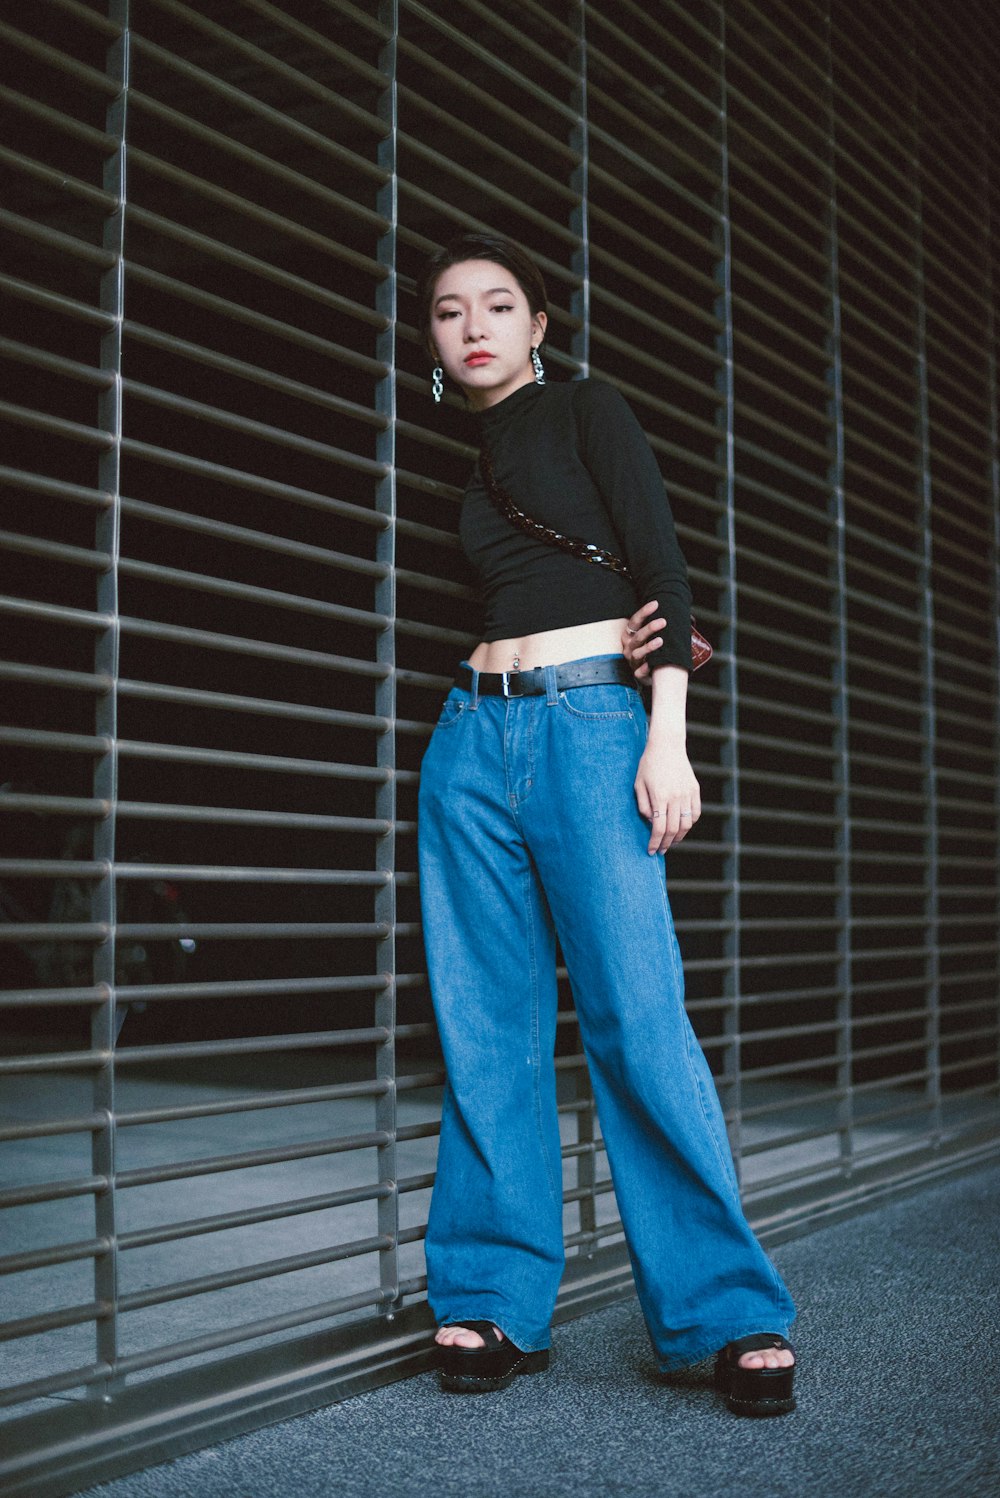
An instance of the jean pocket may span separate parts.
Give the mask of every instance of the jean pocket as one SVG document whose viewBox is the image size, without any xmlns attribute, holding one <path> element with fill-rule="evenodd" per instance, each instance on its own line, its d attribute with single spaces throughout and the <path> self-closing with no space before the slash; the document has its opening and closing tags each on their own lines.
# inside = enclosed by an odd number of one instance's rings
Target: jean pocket
<svg viewBox="0 0 1000 1498">
<path fill-rule="evenodd" d="M 559 693 L 561 707 L 572 717 L 592 721 L 631 719 L 637 689 L 618 683 L 610 683 L 580 687 L 575 687 Z"/>
<path fill-rule="evenodd" d="M 450 727 L 459 721 L 468 706 L 469 697 L 458 689 L 453 689 L 443 703 L 435 729 L 442 729 Z"/>
</svg>

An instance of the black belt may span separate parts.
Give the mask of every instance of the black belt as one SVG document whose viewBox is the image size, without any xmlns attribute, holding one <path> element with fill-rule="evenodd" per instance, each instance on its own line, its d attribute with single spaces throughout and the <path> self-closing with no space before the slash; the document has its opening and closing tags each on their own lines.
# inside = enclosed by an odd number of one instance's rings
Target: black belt
<svg viewBox="0 0 1000 1498">
<path fill-rule="evenodd" d="M 555 666 L 555 684 L 557 692 L 577 687 L 614 683 L 634 686 L 635 682 L 632 671 L 622 656 L 603 660 L 569 662 Z M 510 698 L 547 695 L 546 667 L 500 673 L 478 673 L 478 694 L 483 695 L 500 695 Z M 471 668 L 463 665 L 458 669 L 454 685 L 472 692 L 474 674 Z"/>
</svg>

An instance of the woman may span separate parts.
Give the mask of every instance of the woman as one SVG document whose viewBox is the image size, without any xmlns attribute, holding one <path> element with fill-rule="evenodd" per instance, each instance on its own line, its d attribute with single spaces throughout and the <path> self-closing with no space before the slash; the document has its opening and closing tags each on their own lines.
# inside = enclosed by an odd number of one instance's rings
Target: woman
<svg viewBox="0 0 1000 1498">
<path fill-rule="evenodd" d="M 460 669 L 422 763 L 419 823 L 421 895 L 428 969 L 447 1070 L 438 1170 L 426 1238 L 429 1301 L 438 1322 L 437 1357 L 444 1387 L 468 1392 L 495 1389 L 547 1366 L 550 1320 L 563 1266 L 562 1171 L 553 1061 L 557 1004 L 555 942 L 563 949 L 643 1313 L 661 1369 L 674 1370 L 716 1353 L 717 1384 L 736 1413 L 771 1414 L 792 1410 L 793 1352 L 784 1337 L 795 1311 L 787 1291 L 745 1221 L 715 1086 L 683 1010 L 682 971 L 658 855 L 681 841 L 701 815 L 699 788 L 685 749 L 685 703 L 690 657 L 690 593 L 657 463 L 634 416 L 615 388 L 595 380 L 546 385 L 539 353 L 546 329 L 545 290 L 538 270 L 515 244 L 501 237 L 468 233 L 432 258 L 421 287 L 421 315 L 439 400 L 446 374 L 480 416 L 484 452 L 466 490 L 460 525 L 463 547 L 479 574 L 486 603 L 484 637 Z M 650 724 L 621 646 L 625 639 L 636 670 L 652 676 Z M 593 565 L 551 542 L 552 532 L 588 543 Z M 511 521 L 510 501 L 528 524 Z"/>
</svg>

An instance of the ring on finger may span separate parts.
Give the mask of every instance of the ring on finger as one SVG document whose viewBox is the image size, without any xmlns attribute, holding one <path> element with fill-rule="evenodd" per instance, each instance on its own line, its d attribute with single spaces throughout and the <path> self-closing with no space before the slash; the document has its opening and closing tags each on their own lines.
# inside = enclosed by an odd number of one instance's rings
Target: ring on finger
<svg viewBox="0 0 1000 1498">
<path fill-rule="evenodd" d="M 626 633 L 630 636 L 634 636 L 637 634 L 637 630 L 627 625 L 626 628 Z"/>
<path fill-rule="evenodd" d="M 681 819 L 691 819 L 693 814 L 689 811 L 681 811 L 679 815 Z"/>
</svg>

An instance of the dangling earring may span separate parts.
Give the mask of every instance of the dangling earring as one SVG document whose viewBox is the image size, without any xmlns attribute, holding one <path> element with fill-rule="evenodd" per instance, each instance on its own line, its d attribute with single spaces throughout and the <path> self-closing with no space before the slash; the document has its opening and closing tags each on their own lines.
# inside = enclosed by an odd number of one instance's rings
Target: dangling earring
<svg viewBox="0 0 1000 1498">
<path fill-rule="evenodd" d="M 535 383 L 539 385 L 545 385 L 545 373 L 538 348 L 533 346 L 531 350 L 531 361 L 533 366 Z"/>
<path fill-rule="evenodd" d="M 440 403 L 443 395 L 443 368 L 439 365 L 434 368 L 432 375 L 432 392 L 435 403 Z"/>
</svg>

